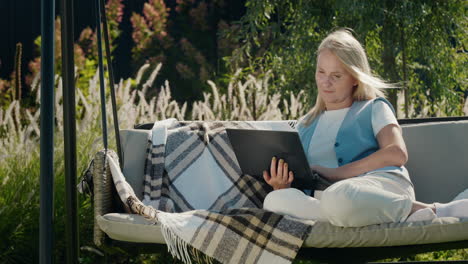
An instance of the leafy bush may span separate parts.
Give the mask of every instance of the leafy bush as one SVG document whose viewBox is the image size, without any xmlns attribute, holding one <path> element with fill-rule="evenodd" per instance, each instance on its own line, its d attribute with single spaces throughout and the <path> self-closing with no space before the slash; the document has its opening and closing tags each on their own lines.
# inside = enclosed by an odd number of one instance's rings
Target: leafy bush
<svg viewBox="0 0 468 264">
<path fill-rule="evenodd" d="M 247 11 L 240 21 L 240 30 L 225 34 L 241 44 L 226 60 L 231 71 L 242 67 L 243 72 L 256 75 L 271 70 L 273 74 L 272 91 L 298 91 L 303 89 L 315 97 L 315 86 L 314 77 L 317 46 L 326 34 L 338 27 L 351 27 L 356 33 L 357 37 L 365 47 L 372 67 L 376 74 L 391 82 L 401 83 L 403 89 L 398 97 L 397 90 L 388 90 L 390 101 L 397 107 L 397 97 L 401 98 L 400 111 L 400 116 L 417 117 L 463 115 L 463 108 L 468 92 L 466 84 L 467 74 L 466 68 L 467 60 L 465 44 L 467 40 L 464 1 L 424 1 L 391 0 L 379 1 L 344 1 L 246 0 Z"/>
<path fill-rule="evenodd" d="M 169 80 L 174 88 L 172 91 L 175 99 L 179 102 L 187 102 L 191 103 L 196 100 L 200 100 L 203 91 L 207 91 L 206 80 L 217 80 L 226 74 L 230 73 L 224 66 L 222 58 L 229 55 L 238 44 L 231 41 L 219 33 L 224 30 L 235 30 L 236 26 L 231 24 L 234 19 L 238 19 L 243 13 L 243 1 L 210 1 L 178 0 L 173 2 L 160 0 L 150 0 L 143 5 L 141 12 L 131 14 L 132 31 L 132 38 L 135 45 L 132 50 L 132 65 L 137 67 L 147 63 L 154 67 L 159 63 L 166 65 L 161 71 L 160 77 L 156 82 L 163 85 L 165 80 Z"/>
</svg>

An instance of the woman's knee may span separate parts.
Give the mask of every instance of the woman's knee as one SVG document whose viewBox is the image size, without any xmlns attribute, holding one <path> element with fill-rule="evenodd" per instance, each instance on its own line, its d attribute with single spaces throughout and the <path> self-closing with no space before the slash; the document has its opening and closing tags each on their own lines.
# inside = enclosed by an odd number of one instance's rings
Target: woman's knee
<svg viewBox="0 0 468 264">
<path fill-rule="evenodd" d="M 351 204 L 353 199 L 354 199 L 354 195 L 356 191 L 352 183 L 344 182 L 339 182 L 334 184 L 322 192 L 321 199 L 323 206 L 330 207 L 348 207 L 349 204 Z"/>
<path fill-rule="evenodd" d="M 320 201 L 316 199 L 306 195 L 302 191 L 293 188 L 284 189 L 275 191 L 268 194 L 264 201 L 264 209 L 278 214 L 287 215 L 298 218 L 305 219 L 320 220 L 324 220 L 324 219 L 320 210 Z"/>
<path fill-rule="evenodd" d="M 270 192 L 265 198 L 263 204 L 263 208 L 266 210 L 274 212 L 279 212 L 284 211 L 284 209 L 291 205 L 292 199 L 300 193 L 302 192 L 298 190 L 293 188 L 289 188 L 287 189 L 282 189 Z"/>
<path fill-rule="evenodd" d="M 270 211 L 276 211 L 277 209 L 282 207 L 282 206 L 285 202 L 284 195 L 287 189 L 282 189 L 280 190 L 276 190 L 269 193 L 268 194 L 265 198 L 263 204 L 263 208 Z"/>
<path fill-rule="evenodd" d="M 332 224 L 340 226 L 354 226 L 353 220 L 353 216 L 357 213 L 359 213 L 356 206 L 359 206 L 358 201 L 356 201 L 356 196 L 357 190 L 352 183 L 341 182 L 333 185 L 328 188 L 322 193 L 321 200 L 321 209 L 325 216 Z"/>
</svg>

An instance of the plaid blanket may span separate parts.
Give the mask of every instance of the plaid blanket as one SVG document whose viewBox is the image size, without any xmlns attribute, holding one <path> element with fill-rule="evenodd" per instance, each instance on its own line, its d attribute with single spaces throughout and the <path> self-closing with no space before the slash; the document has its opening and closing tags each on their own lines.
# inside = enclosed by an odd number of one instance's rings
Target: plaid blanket
<svg viewBox="0 0 468 264">
<path fill-rule="evenodd" d="M 114 158 L 110 163 L 117 189 L 122 200 L 126 202 L 132 211 L 158 221 L 161 225 L 164 237 L 171 253 L 188 264 L 193 256 L 189 248 L 193 248 L 223 263 L 290 263 L 295 257 L 311 227 L 308 222 L 277 214 L 261 209 L 264 198 L 271 189 L 264 181 L 251 176 L 242 174 L 225 131 L 226 128 L 238 128 L 290 130 L 294 128 L 295 122 L 240 122 L 179 122 L 173 118 L 155 123 L 148 141 L 147 156 L 145 171 L 143 202 L 138 200 L 122 175 L 115 178 L 119 171 Z"/>
</svg>

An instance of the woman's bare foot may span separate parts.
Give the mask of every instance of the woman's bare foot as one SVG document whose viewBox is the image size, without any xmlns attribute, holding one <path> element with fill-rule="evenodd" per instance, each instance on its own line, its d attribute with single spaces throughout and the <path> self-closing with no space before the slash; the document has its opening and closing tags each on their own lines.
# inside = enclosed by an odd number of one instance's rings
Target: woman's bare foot
<svg viewBox="0 0 468 264">
<path fill-rule="evenodd" d="M 436 212 L 436 206 L 435 208 L 434 204 L 429 204 L 416 201 L 414 201 L 413 204 L 412 208 L 410 212 L 410 215 L 419 210 L 427 208 L 433 209 L 432 210 L 435 214 Z"/>
<path fill-rule="evenodd" d="M 412 209 L 406 221 L 410 222 L 419 221 L 431 220 L 437 217 L 447 217 L 468 218 L 468 199 L 463 199 L 445 203 L 440 203 L 428 204 L 420 202 L 415 201 L 413 204 Z"/>
</svg>

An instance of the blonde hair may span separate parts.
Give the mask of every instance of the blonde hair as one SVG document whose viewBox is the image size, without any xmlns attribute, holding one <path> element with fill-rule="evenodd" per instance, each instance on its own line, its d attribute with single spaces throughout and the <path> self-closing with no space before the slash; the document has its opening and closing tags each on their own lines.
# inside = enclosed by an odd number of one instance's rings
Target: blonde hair
<svg viewBox="0 0 468 264">
<path fill-rule="evenodd" d="M 357 88 L 353 91 L 353 100 L 356 101 L 369 100 L 378 97 L 385 97 L 381 89 L 395 87 L 395 85 L 390 84 L 377 77 L 372 74 L 365 51 L 361 44 L 352 34 L 352 29 L 339 29 L 328 35 L 320 44 L 317 51 L 318 56 L 323 50 L 327 49 L 337 56 L 347 70 L 358 82 Z M 301 122 L 302 124 L 306 126 L 310 125 L 312 121 L 326 109 L 325 104 L 321 97 L 317 94 L 316 102 L 314 106 L 304 117 Z"/>
</svg>

